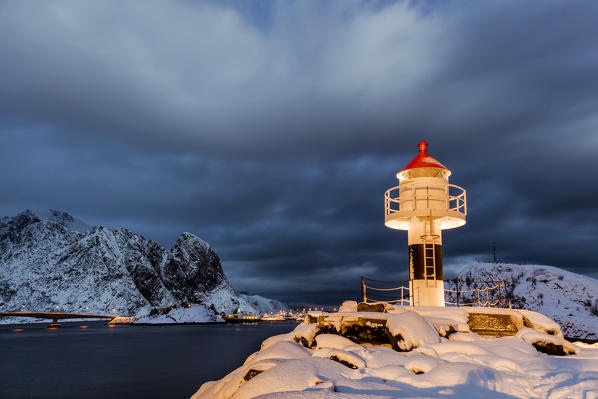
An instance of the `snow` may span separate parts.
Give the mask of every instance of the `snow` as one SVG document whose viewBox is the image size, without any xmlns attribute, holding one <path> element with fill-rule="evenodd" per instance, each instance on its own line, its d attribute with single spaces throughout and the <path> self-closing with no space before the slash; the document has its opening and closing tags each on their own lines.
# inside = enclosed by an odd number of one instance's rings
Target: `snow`
<svg viewBox="0 0 598 399">
<path fill-rule="evenodd" d="M 393 314 L 388 317 L 386 325 L 390 333 L 395 337 L 400 335 L 401 339 L 397 345 L 403 350 L 410 350 L 421 345 L 440 342 L 440 338 L 438 333 L 434 327 L 416 312 L 409 311 L 397 314 Z"/>
<path fill-rule="evenodd" d="M 249 399 L 259 395 L 273 392 L 273 389 L 280 391 L 285 391 L 302 390 L 308 388 L 314 388 L 330 379 L 335 374 L 339 374 L 349 368 L 339 363 L 325 358 L 309 357 L 301 360 L 289 360 L 267 370 L 241 385 L 234 395 L 234 399 Z M 207 397 L 214 398 L 213 396 L 205 396 Z"/>
<path fill-rule="evenodd" d="M 452 319 L 447 318 L 429 317 L 425 317 L 425 320 L 433 326 L 443 338 L 452 333 L 459 330 L 460 324 L 456 321 Z"/>
<path fill-rule="evenodd" d="M 339 308 L 339 312 L 357 312 L 358 305 L 356 301 L 344 301 Z"/>
<path fill-rule="evenodd" d="M 410 360 L 421 359 L 423 356 L 413 356 L 412 359 L 405 360 L 404 365 L 395 364 L 397 365 L 387 365 L 380 367 L 370 367 L 368 363 L 368 370 L 362 370 L 362 373 L 368 377 L 373 378 L 377 378 L 383 380 L 390 380 L 390 381 L 403 379 L 411 376 L 413 372 L 410 368 L 406 366 Z M 416 367 L 415 363 L 413 363 L 413 367 Z"/>
<path fill-rule="evenodd" d="M 470 333 L 457 332 L 452 334 L 447 338 L 451 341 L 458 342 L 472 342 L 482 338 L 478 335 L 478 334 L 470 332 Z"/>
<path fill-rule="evenodd" d="M 322 389 L 320 389 L 302 392 L 283 392 L 272 394 L 260 395 L 254 399 L 371 399 L 372 397 L 366 394 L 358 394 L 354 393 L 350 394 L 345 394 Z M 390 399 L 395 397 L 384 395 L 376 395 L 376 399 Z M 322 383 L 321 386 L 327 383 Z"/>
<path fill-rule="evenodd" d="M 332 360 L 338 361 L 346 365 L 351 368 L 357 369 L 358 368 L 364 368 L 366 364 L 363 358 L 353 352 L 347 351 L 340 349 L 324 348 L 320 348 L 315 350 L 311 356 L 316 357 L 328 358 Z"/>
<path fill-rule="evenodd" d="M 292 333 L 285 333 L 287 334 L 282 334 L 273 336 L 269 338 L 262 342 L 261 347 L 262 350 L 265 349 L 270 346 L 281 341 L 284 341 L 292 339 Z"/>
<path fill-rule="evenodd" d="M 447 330 L 452 326 L 456 331 L 469 332 L 468 321 L 469 316 L 467 309 L 462 307 L 458 308 L 426 307 L 415 307 L 395 306 L 388 310 L 390 313 L 402 313 L 408 311 L 412 311 L 417 313 L 423 317 L 434 326 L 440 330 Z"/>
<path fill-rule="evenodd" d="M 316 337 L 317 349 L 323 348 L 342 349 L 346 347 L 350 347 L 358 344 L 342 336 L 333 334 L 321 334 Z"/>
<path fill-rule="evenodd" d="M 427 356 L 419 356 L 415 355 L 409 357 L 409 360 L 405 363 L 404 368 L 411 371 L 416 374 L 426 373 L 430 371 L 441 364 L 447 362 L 444 360 L 439 358 Z"/>
<path fill-rule="evenodd" d="M 250 364 L 269 359 L 291 359 L 306 358 L 311 356 L 311 351 L 296 343 L 291 341 L 281 341 L 272 345 L 249 356 L 246 360 L 245 364 Z"/>
<path fill-rule="evenodd" d="M 442 342 L 440 343 L 421 346 L 415 349 L 418 352 L 430 356 L 441 356 L 450 353 L 456 353 L 466 355 L 489 355 L 489 352 L 475 344 L 467 342 Z"/>
<path fill-rule="evenodd" d="M 133 324 L 179 324 L 200 323 L 225 322 L 222 318 L 204 305 L 194 304 L 187 308 L 183 307 L 173 309 L 167 313 L 150 316 L 150 315 L 137 319 Z"/>
<path fill-rule="evenodd" d="M 598 342 L 592 343 L 593 344 L 582 342 L 577 341 L 573 343 L 579 347 L 588 348 L 598 348 Z"/>
<path fill-rule="evenodd" d="M 499 338 L 483 337 L 467 332 L 454 332 L 447 338 L 441 337 L 432 324 L 418 312 L 405 311 L 387 315 L 389 327 L 393 332 L 405 336 L 417 349 L 400 353 L 385 345 L 357 344 L 346 338 L 332 334 L 319 334 L 317 324 L 302 323 L 293 332 L 272 337 L 265 341 L 261 350 L 250 356 L 243 365 L 220 380 L 206 383 L 193 395 L 193 399 L 275 399 L 283 398 L 296 399 L 435 398 L 596 398 L 598 393 L 598 345 L 575 344 L 576 355 L 552 356 L 538 351 L 532 344 L 543 341 L 574 346 L 559 336 L 546 334 L 530 328 L 522 328 L 517 335 Z M 293 340 L 298 336 L 313 339 L 315 334 L 315 349 L 308 349 Z M 542 329 L 551 326 L 542 317 L 530 317 Z M 361 313 L 345 313 L 344 316 L 355 317 Z M 462 313 L 456 312 L 456 318 L 462 317 Z M 438 315 L 432 315 L 431 320 L 438 319 Z"/>
</svg>

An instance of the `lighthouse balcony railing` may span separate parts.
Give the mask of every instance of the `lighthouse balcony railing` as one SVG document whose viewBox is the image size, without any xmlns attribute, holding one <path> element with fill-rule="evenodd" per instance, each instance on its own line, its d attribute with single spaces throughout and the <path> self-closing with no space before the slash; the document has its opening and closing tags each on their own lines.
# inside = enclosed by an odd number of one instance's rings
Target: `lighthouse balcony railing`
<svg viewBox="0 0 598 399">
<path fill-rule="evenodd" d="M 467 205 L 466 190 L 459 186 L 452 184 L 448 184 L 446 188 L 430 186 L 416 186 L 413 184 L 410 185 L 396 186 L 389 189 L 385 192 L 385 215 L 388 216 L 394 213 L 402 211 L 415 211 L 421 209 L 443 209 L 467 215 Z"/>
</svg>

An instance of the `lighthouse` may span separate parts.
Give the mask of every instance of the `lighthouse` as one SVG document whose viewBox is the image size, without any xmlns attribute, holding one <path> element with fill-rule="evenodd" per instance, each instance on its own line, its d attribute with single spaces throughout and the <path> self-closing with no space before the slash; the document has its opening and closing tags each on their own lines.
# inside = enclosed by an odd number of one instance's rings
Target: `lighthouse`
<svg viewBox="0 0 598 399">
<path fill-rule="evenodd" d="M 423 140 L 418 144 L 419 152 L 412 161 L 396 174 L 398 185 L 385 191 L 385 225 L 389 228 L 408 231 L 409 265 L 409 286 L 411 306 L 445 306 L 442 255 L 442 231 L 462 226 L 466 223 L 467 207 L 466 192 L 463 188 L 449 183 L 451 171 L 427 153 L 428 144 Z"/>
</svg>

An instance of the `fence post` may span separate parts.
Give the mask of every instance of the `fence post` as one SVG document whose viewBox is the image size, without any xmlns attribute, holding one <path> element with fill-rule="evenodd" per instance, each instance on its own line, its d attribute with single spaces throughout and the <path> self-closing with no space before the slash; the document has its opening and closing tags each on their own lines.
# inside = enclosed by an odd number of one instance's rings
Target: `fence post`
<svg viewBox="0 0 598 399">
<path fill-rule="evenodd" d="M 480 289 L 478 288 L 476 288 L 477 292 L 478 300 L 477 299 L 478 306 L 481 306 L 480 293 Z"/>
<path fill-rule="evenodd" d="M 505 280 L 502 280 L 505 288 L 505 293 L 506 299 L 509 309 L 512 309 L 510 300 L 508 287 Z"/>
<path fill-rule="evenodd" d="M 455 279 L 456 287 L 456 304 L 458 308 L 459 306 L 459 298 L 460 294 L 459 287 L 459 282 L 458 278 Z"/>
<path fill-rule="evenodd" d="M 364 283 L 364 278 L 362 275 L 361 280 L 361 284 L 362 298 L 362 302 L 365 303 L 367 302 L 366 292 L 365 281 Z"/>
</svg>

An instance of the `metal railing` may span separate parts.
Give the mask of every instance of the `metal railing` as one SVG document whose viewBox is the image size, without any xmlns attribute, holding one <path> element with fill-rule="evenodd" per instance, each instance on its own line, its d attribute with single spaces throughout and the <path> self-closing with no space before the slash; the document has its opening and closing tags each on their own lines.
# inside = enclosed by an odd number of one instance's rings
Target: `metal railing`
<svg viewBox="0 0 598 399">
<path fill-rule="evenodd" d="M 361 277 L 362 298 L 362 302 L 367 303 L 380 303 L 382 302 L 396 304 L 403 306 L 411 304 L 409 293 L 409 287 L 402 286 L 396 284 L 402 284 L 409 283 L 409 281 L 384 281 L 376 280 L 364 277 Z M 374 283 L 379 287 L 373 287 Z M 408 294 L 404 294 L 406 290 Z"/>
<path fill-rule="evenodd" d="M 511 307 L 507 286 L 505 280 L 497 281 L 480 281 L 458 280 L 448 280 L 444 283 L 455 283 L 455 290 L 445 288 L 445 304 L 452 306 Z M 376 280 L 365 277 L 361 277 L 361 282 L 362 302 L 367 303 L 379 303 L 383 302 L 411 306 L 411 301 L 409 293 L 410 288 L 400 284 L 408 284 L 409 286 L 410 281 L 386 281 Z M 480 284 L 480 285 L 487 284 L 483 287 L 468 287 Z"/>
<path fill-rule="evenodd" d="M 418 205 L 425 201 L 425 207 L 420 206 L 421 209 L 430 209 L 430 203 L 443 203 L 446 210 L 458 212 L 467 215 L 467 207 L 466 190 L 459 186 L 452 184 L 448 184 L 445 189 L 440 187 L 428 186 L 417 186 L 414 184 L 403 184 L 405 185 L 392 187 L 385 192 L 385 215 L 388 216 L 393 213 L 409 210 L 413 211 L 419 209 Z"/>
<path fill-rule="evenodd" d="M 511 307 L 507 286 L 505 280 L 495 281 L 478 281 L 462 280 L 454 279 L 446 282 L 451 283 L 455 282 L 455 290 L 445 288 L 445 303 L 450 305 L 459 306 L 475 306 L 473 305 L 488 307 Z M 469 287 L 471 285 L 482 285 L 487 284 L 481 288 L 477 287 L 462 289 L 463 286 Z M 454 303 L 446 299 L 447 295 L 449 299 L 455 299 Z"/>
</svg>

